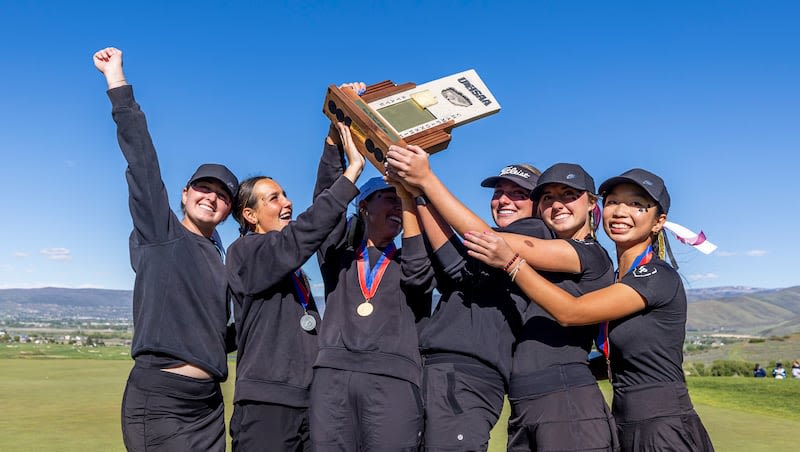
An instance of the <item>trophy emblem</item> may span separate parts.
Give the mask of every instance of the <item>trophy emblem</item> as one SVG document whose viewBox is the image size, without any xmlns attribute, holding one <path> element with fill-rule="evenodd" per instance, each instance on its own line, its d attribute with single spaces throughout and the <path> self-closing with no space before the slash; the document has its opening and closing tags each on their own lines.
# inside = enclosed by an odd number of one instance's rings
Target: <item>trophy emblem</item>
<svg viewBox="0 0 800 452">
<path fill-rule="evenodd" d="M 368 86 L 365 92 L 360 97 L 350 89 L 341 89 L 334 85 L 328 87 L 322 112 L 333 122 L 342 121 L 350 127 L 356 146 L 363 155 L 382 173 L 384 169 L 385 156 L 389 146 L 395 144 L 402 146 L 409 144 L 419 146 L 431 154 L 447 148 L 451 139 L 451 132 L 453 128 L 498 112 L 500 105 L 474 70 L 468 70 L 419 85 L 412 83 L 396 84 L 389 80 Z"/>
</svg>

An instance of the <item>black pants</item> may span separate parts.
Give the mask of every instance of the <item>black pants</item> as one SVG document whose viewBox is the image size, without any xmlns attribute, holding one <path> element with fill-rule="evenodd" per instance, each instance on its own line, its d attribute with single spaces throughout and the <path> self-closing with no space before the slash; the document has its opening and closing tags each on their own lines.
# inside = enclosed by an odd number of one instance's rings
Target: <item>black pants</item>
<svg viewBox="0 0 800 452">
<path fill-rule="evenodd" d="M 309 432 L 308 409 L 281 405 L 257 402 L 237 402 L 234 406 L 234 410 L 231 420 L 230 428 L 232 439 L 233 452 L 264 451 L 309 452 L 311 447 Z"/>
<path fill-rule="evenodd" d="M 615 424 L 609 408 L 604 399 L 588 366 L 581 364 L 568 364 L 547 368 L 534 375 L 516 381 L 512 375 L 512 395 L 524 393 L 526 397 L 510 398 L 512 411 L 508 429 L 508 451 L 613 451 L 620 450 Z"/>
<path fill-rule="evenodd" d="M 418 387 L 407 381 L 385 376 L 327 368 L 315 368 L 310 393 L 310 433 L 314 452 L 341 451 L 365 452 L 369 451 L 392 452 L 416 451 L 421 441 L 423 425 L 423 410 Z"/>
<path fill-rule="evenodd" d="M 222 393 L 218 382 L 211 380 L 201 380 L 151 368 L 146 368 L 135 365 L 129 376 L 123 398 L 122 407 L 122 430 L 125 447 L 130 451 L 225 451 L 225 430 Z"/>
<path fill-rule="evenodd" d="M 505 389 L 503 377 L 492 368 L 477 361 L 447 354 L 427 356 L 424 360 L 423 375 L 423 399 L 425 403 L 425 422 L 424 443 L 426 451 L 486 451 L 491 430 L 497 421 L 502 410 Z"/>
<path fill-rule="evenodd" d="M 699 417 L 694 410 L 685 384 L 681 383 L 656 383 L 614 388 L 613 412 L 616 419 L 622 451 L 682 451 L 705 452 L 714 451 L 712 443 Z"/>
</svg>

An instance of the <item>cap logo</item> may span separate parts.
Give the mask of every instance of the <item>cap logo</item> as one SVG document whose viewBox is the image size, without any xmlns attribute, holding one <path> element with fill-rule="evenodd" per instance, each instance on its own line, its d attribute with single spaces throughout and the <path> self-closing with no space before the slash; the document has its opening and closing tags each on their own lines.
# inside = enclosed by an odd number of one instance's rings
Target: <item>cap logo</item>
<svg viewBox="0 0 800 452">
<path fill-rule="evenodd" d="M 567 180 L 575 179 L 576 177 L 577 176 L 573 173 L 569 173 L 566 177 L 566 181 Z"/>
<path fill-rule="evenodd" d="M 530 173 L 521 170 L 517 167 L 513 166 L 509 166 L 502 169 L 499 176 L 511 175 L 515 175 L 526 179 L 530 178 Z"/>
<path fill-rule="evenodd" d="M 646 179 L 642 181 L 642 183 L 643 185 L 652 186 L 653 184 L 650 180 Z"/>
</svg>

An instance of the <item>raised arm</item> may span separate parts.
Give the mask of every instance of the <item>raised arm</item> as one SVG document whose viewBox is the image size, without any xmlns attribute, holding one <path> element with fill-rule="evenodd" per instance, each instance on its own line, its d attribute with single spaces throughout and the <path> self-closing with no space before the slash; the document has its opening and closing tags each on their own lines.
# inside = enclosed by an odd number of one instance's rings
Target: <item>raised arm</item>
<svg viewBox="0 0 800 452">
<path fill-rule="evenodd" d="M 418 188 L 424 193 L 446 222 L 462 237 L 469 231 L 488 231 L 492 228 L 452 194 L 431 169 L 428 158 L 429 154 L 417 146 L 410 145 L 405 148 L 391 145 L 387 154 L 388 170 L 390 175 L 402 179 L 405 183 Z M 576 273 L 581 271 L 580 261 L 576 252 L 569 244 L 559 240 L 546 240 L 517 234 L 501 233 L 515 251 L 519 253 L 535 268 L 546 271 Z"/>
<path fill-rule="evenodd" d="M 625 284 L 616 284 L 591 292 L 579 297 L 575 297 L 544 278 L 525 262 L 518 261 L 508 269 L 514 281 L 531 301 L 536 303 L 548 312 L 563 326 L 589 325 L 621 318 L 644 309 L 646 304 L 644 299 L 636 290 Z M 490 232 L 486 233 L 470 232 L 465 235 L 465 242 L 469 255 L 491 266 L 502 268 L 512 259 L 514 252 L 498 235 Z"/>
<path fill-rule="evenodd" d="M 96 67 L 105 76 L 109 89 L 107 93 L 112 105 L 112 116 L 117 126 L 117 136 L 119 145 L 127 164 L 126 177 L 129 190 L 129 205 L 137 240 L 142 243 L 157 243 L 169 240 L 174 236 L 173 224 L 169 219 L 174 216 L 170 208 L 167 193 L 161 178 L 160 168 L 156 151 L 149 133 L 145 116 L 134 97 L 132 88 L 125 80 L 122 68 L 122 52 L 114 48 L 106 48 L 95 53 L 93 59 Z"/>
</svg>

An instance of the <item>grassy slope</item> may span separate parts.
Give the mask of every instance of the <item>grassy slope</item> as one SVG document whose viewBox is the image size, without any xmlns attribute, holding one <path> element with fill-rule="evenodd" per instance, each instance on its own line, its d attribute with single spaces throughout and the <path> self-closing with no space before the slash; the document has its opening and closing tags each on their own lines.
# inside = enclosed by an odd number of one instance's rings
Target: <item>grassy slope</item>
<svg viewBox="0 0 800 452">
<path fill-rule="evenodd" d="M 785 338 L 781 337 L 767 339 L 763 342 L 751 343 L 749 341 L 731 342 L 722 347 L 715 348 L 696 353 L 686 354 L 684 358 L 686 363 L 699 362 L 710 364 L 715 360 L 738 360 L 761 364 L 765 368 L 772 365 L 776 360 L 782 360 L 785 367 L 790 368 L 792 359 L 800 359 L 800 334 L 795 334 Z"/>
<path fill-rule="evenodd" d="M 0 450 L 61 451 L 123 451 L 118 417 L 121 397 L 131 361 L 72 360 L 15 360 L 0 360 L 0 406 L 3 414 L 0 418 Z M 718 450 L 730 451 L 793 450 L 795 433 L 800 429 L 800 414 L 796 410 L 797 395 L 800 390 L 800 381 L 741 378 L 690 378 L 689 386 L 698 410 Z M 495 431 L 490 451 L 504 451 L 504 417 Z M 226 401 L 232 400 L 233 384 L 230 380 L 223 385 Z M 607 395 L 609 387 L 605 383 L 602 387 Z M 226 413 L 229 417 L 231 412 L 229 404 Z"/>
</svg>

